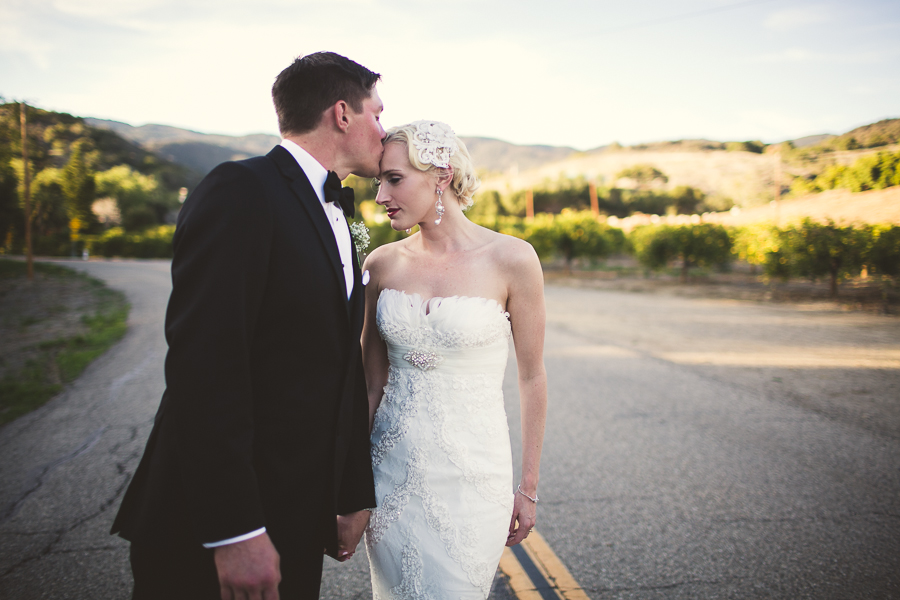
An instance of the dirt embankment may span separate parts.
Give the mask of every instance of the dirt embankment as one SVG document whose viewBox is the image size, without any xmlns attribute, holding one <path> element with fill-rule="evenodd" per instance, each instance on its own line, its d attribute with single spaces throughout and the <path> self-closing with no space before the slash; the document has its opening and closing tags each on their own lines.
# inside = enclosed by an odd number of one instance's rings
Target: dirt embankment
<svg viewBox="0 0 900 600">
<path fill-rule="evenodd" d="M 0 379 L 18 372 L 42 354 L 41 344 L 86 334 L 89 328 L 82 320 L 83 315 L 94 313 L 99 303 L 95 291 L 96 285 L 87 279 L 61 269 L 50 271 L 36 270 L 34 282 L 29 282 L 19 273 L 4 273 L 0 278 L 0 314 L 4 315 L 0 321 Z M 54 383 L 62 383 L 54 368 L 51 378 Z"/>
<path fill-rule="evenodd" d="M 886 189 L 855 193 L 837 189 L 761 206 L 732 212 L 715 213 L 704 217 L 705 221 L 737 226 L 760 222 L 770 222 L 780 225 L 799 221 L 806 217 L 821 222 L 831 220 L 839 224 L 880 223 L 900 224 L 900 185 Z"/>
</svg>

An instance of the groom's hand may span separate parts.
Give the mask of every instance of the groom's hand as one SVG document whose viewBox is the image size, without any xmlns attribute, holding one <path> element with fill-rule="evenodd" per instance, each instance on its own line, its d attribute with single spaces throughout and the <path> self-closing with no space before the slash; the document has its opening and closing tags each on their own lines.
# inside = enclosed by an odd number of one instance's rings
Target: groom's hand
<svg viewBox="0 0 900 600">
<path fill-rule="evenodd" d="M 279 555 L 267 534 L 263 533 L 247 540 L 215 548 L 214 557 L 219 579 L 222 600 L 278 600 L 278 585 L 281 579 Z"/>
<path fill-rule="evenodd" d="M 337 515 L 338 527 L 338 549 L 336 558 L 341 562 L 348 560 L 352 557 L 358 545 L 368 523 L 371 513 L 367 510 L 362 510 L 357 512 L 344 515 Z"/>
</svg>

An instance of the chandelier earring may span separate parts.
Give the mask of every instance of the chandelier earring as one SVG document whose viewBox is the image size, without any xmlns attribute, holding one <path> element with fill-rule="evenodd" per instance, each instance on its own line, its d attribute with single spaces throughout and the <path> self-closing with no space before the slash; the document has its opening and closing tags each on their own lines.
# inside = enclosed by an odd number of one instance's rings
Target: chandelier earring
<svg viewBox="0 0 900 600">
<path fill-rule="evenodd" d="M 435 208 L 437 216 L 437 219 L 434 221 L 435 225 L 439 225 L 445 212 L 445 209 L 443 205 L 442 200 L 443 190 L 437 187 L 437 194 L 438 198 L 435 204 Z"/>
</svg>

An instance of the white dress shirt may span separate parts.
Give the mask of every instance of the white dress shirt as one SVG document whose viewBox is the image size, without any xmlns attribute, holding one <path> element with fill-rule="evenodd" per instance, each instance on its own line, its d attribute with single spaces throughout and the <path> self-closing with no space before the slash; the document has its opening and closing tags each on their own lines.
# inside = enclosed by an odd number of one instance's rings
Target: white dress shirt
<svg viewBox="0 0 900 600">
<path fill-rule="evenodd" d="M 290 152 L 306 175 L 316 193 L 335 236 L 343 268 L 348 300 L 352 294 L 354 283 L 353 266 L 352 241 L 348 226 L 342 208 L 331 202 L 325 202 L 324 187 L 328 172 L 320 163 L 301 147 L 292 141 L 284 139 L 280 145 Z M 238 536 L 224 540 L 202 544 L 208 549 L 244 541 L 262 534 L 266 532 L 266 527 Z"/>
<path fill-rule="evenodd" d="M 354 285 L 353 266 L 354 261 L 352 240 L 345 216 L 341 207 L 332 202 L 325 202 L 324 186 L 328 171 L 314 158 L 300 146 L 289 140 L 282 140 L 281 146 L 288 150 L 298 163 L 308 178 L 324 209 L 335 236 L 344 272 L 348 301 L 352 293 Z"/>
</svg>

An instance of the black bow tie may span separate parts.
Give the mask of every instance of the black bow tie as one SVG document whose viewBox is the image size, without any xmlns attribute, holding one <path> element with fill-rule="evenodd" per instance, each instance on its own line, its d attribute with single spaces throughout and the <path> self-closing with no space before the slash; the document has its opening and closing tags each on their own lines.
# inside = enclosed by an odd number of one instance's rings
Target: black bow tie
<svg viewBox="0 0 900 600">
<path fill-rule="evenodd" d="M 347 187 L 342 187 L 340 179 L 334 171 L 329 171 L 324 186 L 324 196 L 326 202 L 333 202 L 337 204 L 341 207 L 347 218 L 353 218 L 355 214 L 354 193 L 353 188 Z"/>
</svg>

